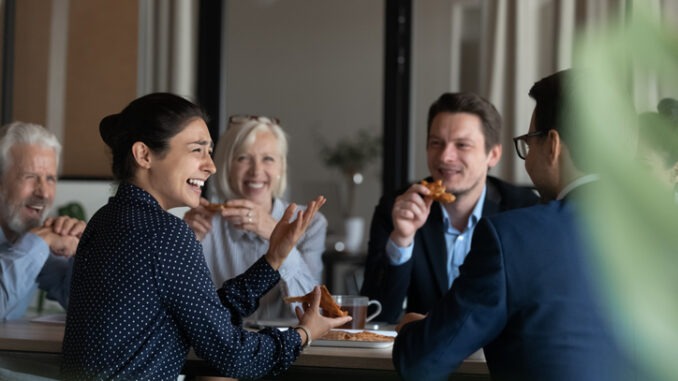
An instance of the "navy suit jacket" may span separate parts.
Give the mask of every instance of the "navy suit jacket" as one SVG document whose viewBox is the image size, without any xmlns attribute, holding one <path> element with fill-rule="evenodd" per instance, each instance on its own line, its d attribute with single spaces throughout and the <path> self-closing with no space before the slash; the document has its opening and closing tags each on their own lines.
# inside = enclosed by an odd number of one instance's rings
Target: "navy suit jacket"
<svg viewBox="0 0 678 381">
<path fill-rule="evenodd" d="M 444 380 L 470 354 L 483 346 L 492 380 L 587 381 L 625 380 L 623 360 L 607 320 L 596 281 L 600 276 L 596 269 L 595 257 L 578 229 L 582 224 L 576 221 L 573 202 L 555 201 L 548 204 L 515 210 L 482 219 L 475 230 L 471 250 L 460 270 L 460 275 L 444 298 L 430 311 L 427 318 L 405 325 L 394 343 L 393 359 L 396 369 L 405 380 Z"/>
<path fill-rule="evenodd" d="M 400 266 L 391 266 L 385 250 L 388 239 L 393 230 L 392 209 L 397 195 L 381 197 L 372 219 L 364 277 L 361 294 L 380 301 L 382 305 L 382 313 L 374 319 L 380 321 L 397 322 L 403 311 L 403 302 L 407 296 L 407 311 L 425 314 L 449 289 L 447 269 L 447 249 L 445 239 L 442 212 L 437 205 L 433 205 L 427 221 L 415 234 L 412 258 Z M 531 188 L 514 186 L 489 175 L 486 182 L 488 188 L 481 215 L 488 216 L 504 211 L 534 205 L 539 199 Z"/>
</svg>

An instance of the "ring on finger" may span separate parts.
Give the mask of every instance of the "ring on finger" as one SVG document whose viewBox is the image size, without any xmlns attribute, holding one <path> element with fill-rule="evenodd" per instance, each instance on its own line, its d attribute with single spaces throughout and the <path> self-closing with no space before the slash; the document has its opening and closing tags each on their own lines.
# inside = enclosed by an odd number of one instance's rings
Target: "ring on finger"
<svg viewBox="0 0 678 381">
<path fill-rule="evenodd" d="M 251 218 L 252 214 L 251 210 L 248 210 L 247 215 L 246 216 Z"/>
<path fill-rule="evenodd" d="M 252 218 L 250 217 L 248 217 L 248 223 L 252 223 Z"/>
</svg>

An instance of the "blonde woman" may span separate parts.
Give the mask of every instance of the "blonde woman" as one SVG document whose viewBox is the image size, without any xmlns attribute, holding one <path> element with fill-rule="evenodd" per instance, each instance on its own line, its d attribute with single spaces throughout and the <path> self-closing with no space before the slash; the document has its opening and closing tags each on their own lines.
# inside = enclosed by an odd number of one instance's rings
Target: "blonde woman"
<svg viewBox="0 0 678 381">
<path fill-rule="evenodd" d="M 260 116 L 231 116 L 228 128 L 217 144 L 214 159 L 217 168 L 214 187 L 217 199 L 223 206 L 215 211 L 208 208 L 208 201 L 203 199 L 200 206 L 187 212 L 184 218 L 202 243 L 205 257 L 216 287 L 220 287 L 223 282 L 240 274 L 250 267 L 267 248 L 273 228 L 290 202 L 282 199 L 287 184 L 287 139 L 277 119 Z M 327 222 L 323 215 L 317 212 L 307 230 L 292 250 L 280 270 L 281 282 L 260 299 L 260 306 L 250 318 L 260 320 L 277 320 L 295 317 L 292 308 L 284 303 L 282 297 L 290 295 L 305 295 L 321 282 L 322 272 L 322 256 L 325 246 Z"/>
</svg>

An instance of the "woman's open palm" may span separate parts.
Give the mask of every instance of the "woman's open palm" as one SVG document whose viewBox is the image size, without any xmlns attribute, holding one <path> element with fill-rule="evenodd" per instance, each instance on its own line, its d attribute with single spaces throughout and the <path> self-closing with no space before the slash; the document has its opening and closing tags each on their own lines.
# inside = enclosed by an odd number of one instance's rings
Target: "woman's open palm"
<svg viewBox="0 0 678 381">
<path fill-rule="evenodd" d="M 271 234 L 269 249 L 266 255 L 266 259 L 273 268 L 277 270 L 282 264 L 292 249 L 297 243 L 299 239 L 306 230 L 316 213 L 327 200 L 322 196 L 318 196 L 317 198 L 310 202 L 305 210 L 301 210 L 297 212 L 297 217 L 294 221 L 290 221 L 296 212 L 296 204 L 293 203 L 288 206 L 283 216 L 276 226 Z"/>
</svg>

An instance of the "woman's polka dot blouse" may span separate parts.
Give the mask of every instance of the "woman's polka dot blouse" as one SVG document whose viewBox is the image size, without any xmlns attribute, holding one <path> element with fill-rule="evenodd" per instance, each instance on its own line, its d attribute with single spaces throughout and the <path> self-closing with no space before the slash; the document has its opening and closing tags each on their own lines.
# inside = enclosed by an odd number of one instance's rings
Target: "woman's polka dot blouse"
<svg viewBox="0 0 678 381">
<path fill-rule="evenodd" d="M 226 282 L 217 294 L 211 281 L 200 244 L 188 226 L 180 219 L 163 210 L 150 194 L 130 184 L 121 184 L 115 196 L 93 216 L 84 233 L 76 254 L 63 349 L 62 371 L 64 379 L 131 380 L 176 380 L 190 347 L 225 376 L 239 378 L 256 378 L 285 371 L 298 356 L 301 348 L 301 338 L 295 330 L 279 331 L 273 328 L 251 333 L 241 328 L 242 318 L 256 310 L 259 298 L 272 288 L 280 278 L 278 273 L 262 258 L 242 275 Z"/>
</svg>

